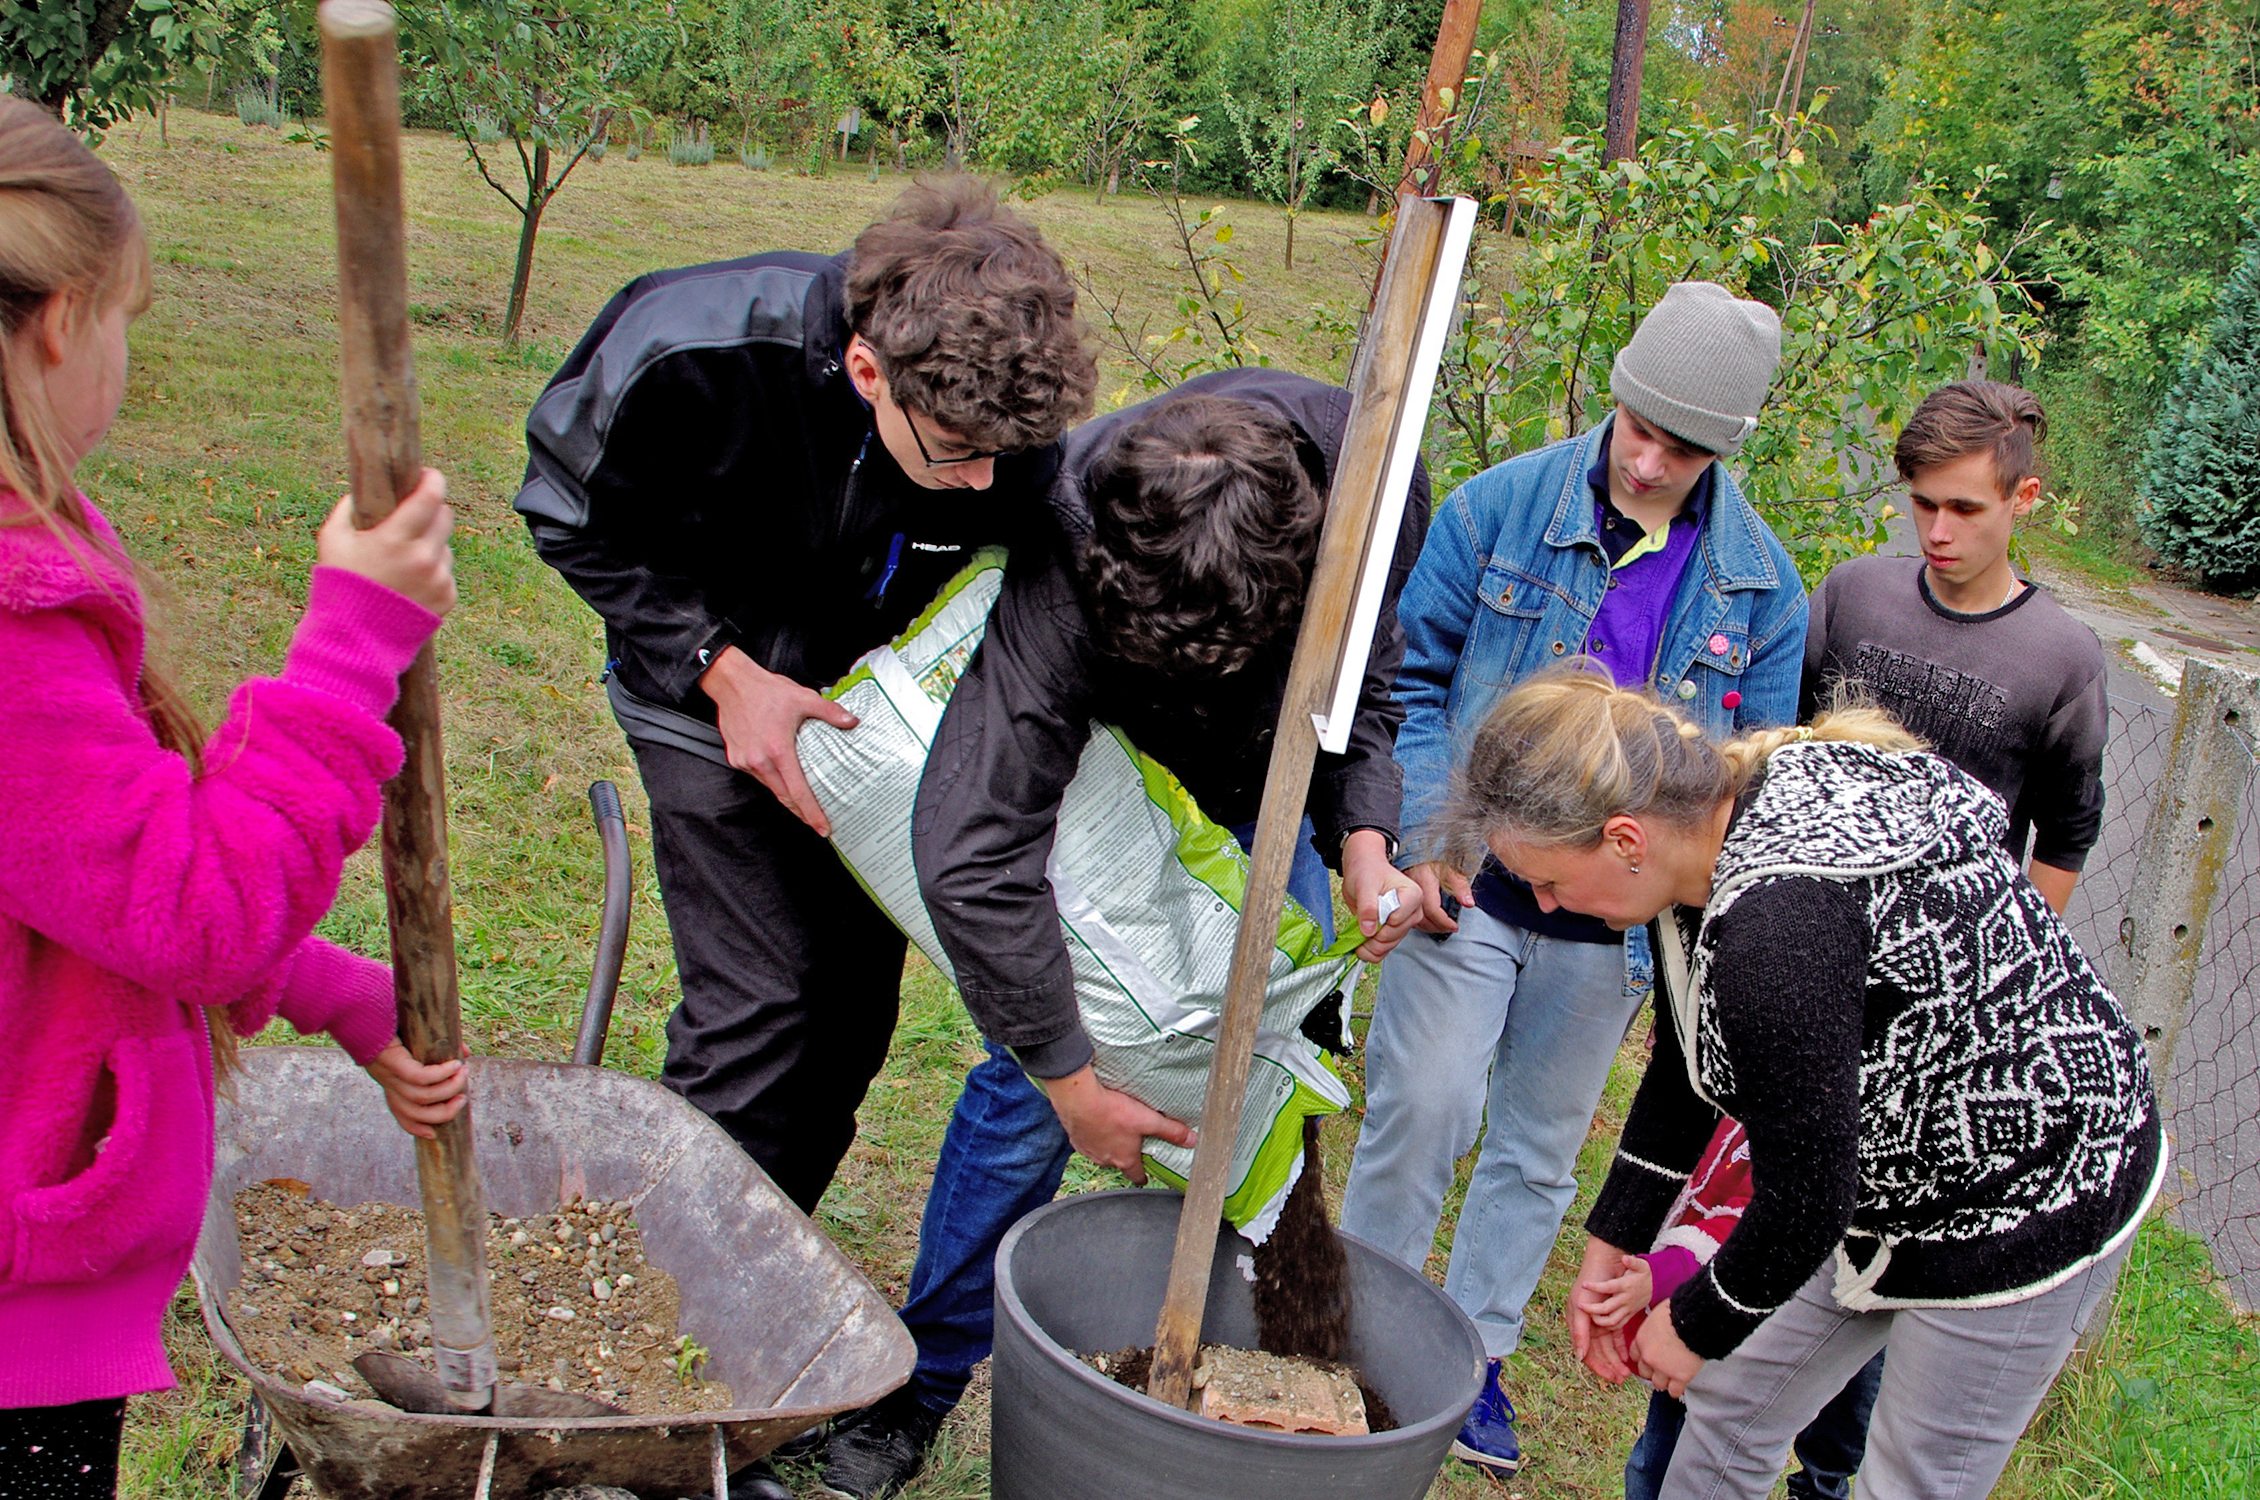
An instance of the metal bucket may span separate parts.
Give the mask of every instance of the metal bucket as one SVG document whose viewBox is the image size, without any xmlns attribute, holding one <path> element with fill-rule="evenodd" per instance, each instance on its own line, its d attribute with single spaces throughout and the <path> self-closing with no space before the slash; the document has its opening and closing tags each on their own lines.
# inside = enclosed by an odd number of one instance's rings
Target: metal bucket
<svg viewBox="0 0 2260 1500">
<path fill-rule="evenodd" d="M 1094 1371 L 1077 1356 L 1152 1344 L 1169 1268 L 1182 1198 L 1174 1192 L 1123 1190 L 1067 1198 L 1028 1215 L 1007 1234 L 998 1254 L 992 1428 L 993 1496 L 998 1500 L 1046 1500 L 1124 1488 L 1145 1500 L 1418 1500 L 1426 1494 L 1480 1388 L 1484 1349 L 1470 1320 L 1435 1285 L 1354 1237 L 1344 1236 L 1353 1303 L 1348 1361 L 1382 1397 L 1400 1424 L 1393 1432 L 1354 1437 L 1297 1435 L 1228 1425 L 1159 1402 Z M 1222 1226 L 1202 1327 L 1203 1340 L 1253 1348 L 1257 1342 L 1252 1293 L 1236 1264 L 1251 1248 L 1236 1232 Z"/>
<path fill-rule="evenodd" d="M 477 1159 L 491 1210 L 513 1218 L 543 1214 L 577 1198 L 632 1202 L 649 1261 L 679 1281 L 683 1328 L 710 1350 L 706 1374 L 731 1386 L 735 1408 L 660 1419 L 635 1415 L 563 1421 L 421 1415 L 318 1399 L 248 1362 L 223 1313 L 224 1299 L 242 1277 L 233 1196 L 245 1186 L 277 1176 L 305 1181 L 317 1197 L 342 1206 L 375 1201 L 416 1208 L 420 1202 L 411 1141 L 392 1121 L 377 1085 L 335 1048 L 245 1048 L 234 1100 L 220 1103 L 213 1188 L 192 1268 L 207 1329 L 224 1355 L 245 1373 L 300 1466 L 325 1500 L 439 1500 L 522 1495 L 574 1484 L 609 1484 L 658 1500 L 698 1493 L 826 1417 L 866 1405 L 906 1381 L 915 1355 L 910 1338 L 885 1300 L 718 1126 L 660 1084 L 586 1066 L 489 1057 L 472 1061 Z"/>
</svg>

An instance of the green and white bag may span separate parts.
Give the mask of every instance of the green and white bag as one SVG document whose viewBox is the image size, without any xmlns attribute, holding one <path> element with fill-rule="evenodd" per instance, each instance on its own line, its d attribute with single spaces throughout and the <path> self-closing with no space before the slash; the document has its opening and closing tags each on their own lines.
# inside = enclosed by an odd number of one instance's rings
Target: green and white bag
<svg viewBox="0 0 2260 1500">
<path fill-rule="evenodd" d="M 1098 727 L 1065 794 L 1049 868 L 1075 976 L 1077 999 L 1100 1081 L 1178 1120 L 1199 1122 L 1247 874 L 1247 859 L 1231 832 L 1205 818 L 1177 780 L 1111 729 Z M 798 750 L 809 783 L 832 824 L 831 842 L 862 885 L 938 969 L 951 972 L 918 892 L 910 845 L 914 800 L 941 716 L 1001 589 L 1004 556 L 995 550 L 979 553 L 899 639 L 868 654 L 827 694 L 859 716 L 859 727 L 846 733 L 813 718 L 799 732 Z M 1282 911 L 1245 1109 L 1233 1153 L 1225 1211 L 1228 1220 L 1260 1242 L 1301 1170 L 1302 1120 L 1346 1108 L 1349 1094 L 1322 1052 L 1299 1031 L 1307 1014 L 1354 983 L 1356 929 L 1328 947 L 1317 922 L 1290 898 Z M 1144 1157 L 1153 1176 L 1182 1187 L 1193 1152 L 1149 1138 Z"/>
</svg>

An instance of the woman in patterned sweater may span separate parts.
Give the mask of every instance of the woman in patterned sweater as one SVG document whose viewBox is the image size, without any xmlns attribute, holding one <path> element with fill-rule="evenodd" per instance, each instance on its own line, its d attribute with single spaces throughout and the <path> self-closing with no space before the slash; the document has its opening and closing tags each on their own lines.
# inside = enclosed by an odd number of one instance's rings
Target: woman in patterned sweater
<svg viewBox="0 0 2260 1500">
<path fill-rule="evenodd" d="M 2002 802 L 1877 711 L 1842 708 L 1804 729 L 1762 731 L 1719 746 L 1651 699 L 1574 669 L 1527 681 L 1504 698 L 1475 740 L 1454 798 L 1455 856 L 1468 868 L 1486 848 L 1553 904 L 1628 927 L 1652 921 L 1667 1014 L 1608 1179 L 1591 1214 L 1581 1287 L 1617 1276 L 1623 1248 L 1651 1242 L 1723 1111 L 1747 1126 L 1755 1188 L 1739 1228 L 1703 1270 L 1654 1311 L 1629 1346 L 1571 1302 L 1572 1344 L 1603 1379 L 1637 1373 L 1689 1408 L 1663 1497 L 1766 1496 L 1793 1436 L 1879 1348 L 1890 1350 L 1861 1486 L 1869 1500 L 1985 1495 L 2123 1258 L 2123 1248 L 2163 1180 L 2164 1153 L 2144 1044 L 2052 911 L 2004 853 Z"/>
</svg>

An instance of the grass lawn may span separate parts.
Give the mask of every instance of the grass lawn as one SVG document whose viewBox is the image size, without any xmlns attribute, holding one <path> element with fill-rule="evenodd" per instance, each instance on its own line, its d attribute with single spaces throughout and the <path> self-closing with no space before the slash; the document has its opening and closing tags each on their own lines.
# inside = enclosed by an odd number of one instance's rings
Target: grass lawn
<svg viewBox="0 0 2260 1500">
<path fill-rule="evenodd" d="M 458 943 L 467 1026 L 481 1052 L 566 1056 L 593 941 L 600 856 L 583 795 L 591 779 L 611 777 L 627 799 L 641 882 L 608 1062 L 655 1074 L 675 985 L 631 761 L 601 699 L 596 621 L 531 551 L 508 505 L 523 462 L 521 419 L 543 382 L 606 296 L 642 270 L 780 247 L 836 249 L 882 210 L 902 184 L 853 172 L 823 180 L 613 156 L 582 168 L 546 219 L 522 345 L 496 340 L 516 222 L 445 138 L 416 135 L 408 144 L 411 280 L 426 451 L 453 479 L 463 603 L 439 640 L 448 751 Z M 157 262 L 157 303 L 133 331 L 134 366 L 121 421 L 81 478 L 134 548 L 168 580 L 167 638 L 184 680 L 209 712 L 243 676 L 274 670 L 298 610 L 315 528 L 340 489 L 328 162 L 275 134 L 182 109 L 166 146 L 149 123 L 117 130 L 102 150 L 143 207 Z M 2260 1458 L 2260 1338 L 2212 1293 L 2201 1250 L 2173 1230 L 2146 1228 L 2111 1333 L 2043 1413 L 2001 1493 L 2021 1497 L 2241 1494 Z M 863 1133 L 820 1213 L 825 1226 L 890 1297 L 901 1298 L 930 1162 L 959 1077 L 978 1054 L 977 1035 L 947 985 L 915 959 L 891 1060 L 863 1110 Z M 1610 1495 L 1645 1393 L 1601 1390 L 1572 1363 L 1558 1315 L 1576 1241 L 1567 1238 L 1538 1294 L 1514 1385 L 1533 1462 L 1517 1483 L 1497 1486 L 1454 1465 L 1438 1497 Z M 1349 215 L 1305 214 L 1298 267 L 1280 267 L 1283 219 L 1261 205 L 1231 207 L 1253 321 L 1276 362 L 1339 378 L 1342 360 L 1314 306 L 1338 319 L 1361 306 L 1368 224 Z M 184 1298 L 171 1341 L 183 1386 L 132 1405 L 125 1494 L 215 1500 L 229 1491 L 243 1386 L 214 1362 Z M 1026 211 L 1101 291 L 1166 329 L 1178 284 L 1166 221 L 1149 201 L 1058 194 Z M 910 1500 L 986 1495 L 986 1412 L 978 1395 L 957 1415 Z M 372 854 L 356 858 L 327 932 L 370 953 L 384 951 L 382 897 Z M 1588 1191 L 1598 1177 L 1639 1061 L 1629 1055 L 1611 1086 L 1583 1165 Z M 1111 358 L 1100 391 L 1109 406 L 1135 394 L 1135 370 Z M 1330 1175 L 1338 1188 L 1354 1133 L 1346 1122 L 1329 1131 Z"/>
</svg>

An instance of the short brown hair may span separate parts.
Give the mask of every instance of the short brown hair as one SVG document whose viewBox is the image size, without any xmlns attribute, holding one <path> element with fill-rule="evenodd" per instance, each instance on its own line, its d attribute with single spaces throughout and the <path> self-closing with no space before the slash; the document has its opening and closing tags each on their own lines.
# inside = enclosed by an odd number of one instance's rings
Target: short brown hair
<svg viewBox="0 0 2260 1500">
<path fill-rule="evenodd" d="M 1926 398 L 1911 415 L 1894 448 L 1894 463 L 1901 480 L 1912 482 L 1916 472 L 1987 450 L 1991 453 L 2000 488 L 2005 496 L 2039 471 L 2036 447 L 2046 434 L 2046 419 L 2038 399 L 2021 387 L 1989 380 L 1972 380 L 1946 385 Z"/>
<path fill-rule="evenodd" d="M 1092 411 L 1096 363 L 1075 313 L 1075 285 L 1060 259 L 1031 227 L 999 204 L 992 189 L 977 179 L 961 175 L 920 180 L 902 195 L 888 218 L 868 227 L 856 240 L 845 290 L 848 325 L 870 345 L 897 401 L 981 449 L 1015 451 L 1045 445 Z"/>
<path fill-rule="evenodd" d="M 1086 480 L 1094 532 L 1081 561 L 1086 590 L 1102 644 L 1125 660 L 1149 669 L 1220 674 L 1242 669 L 1264 645 L 1294 630 L 1314 562 L 1325 501 L 1298 448 L 1295 431 L 1281 415 L 1248 403 L 1209 395 L 1158 400 L 1126 423 L 1092 465 Z"/>
</svg>

